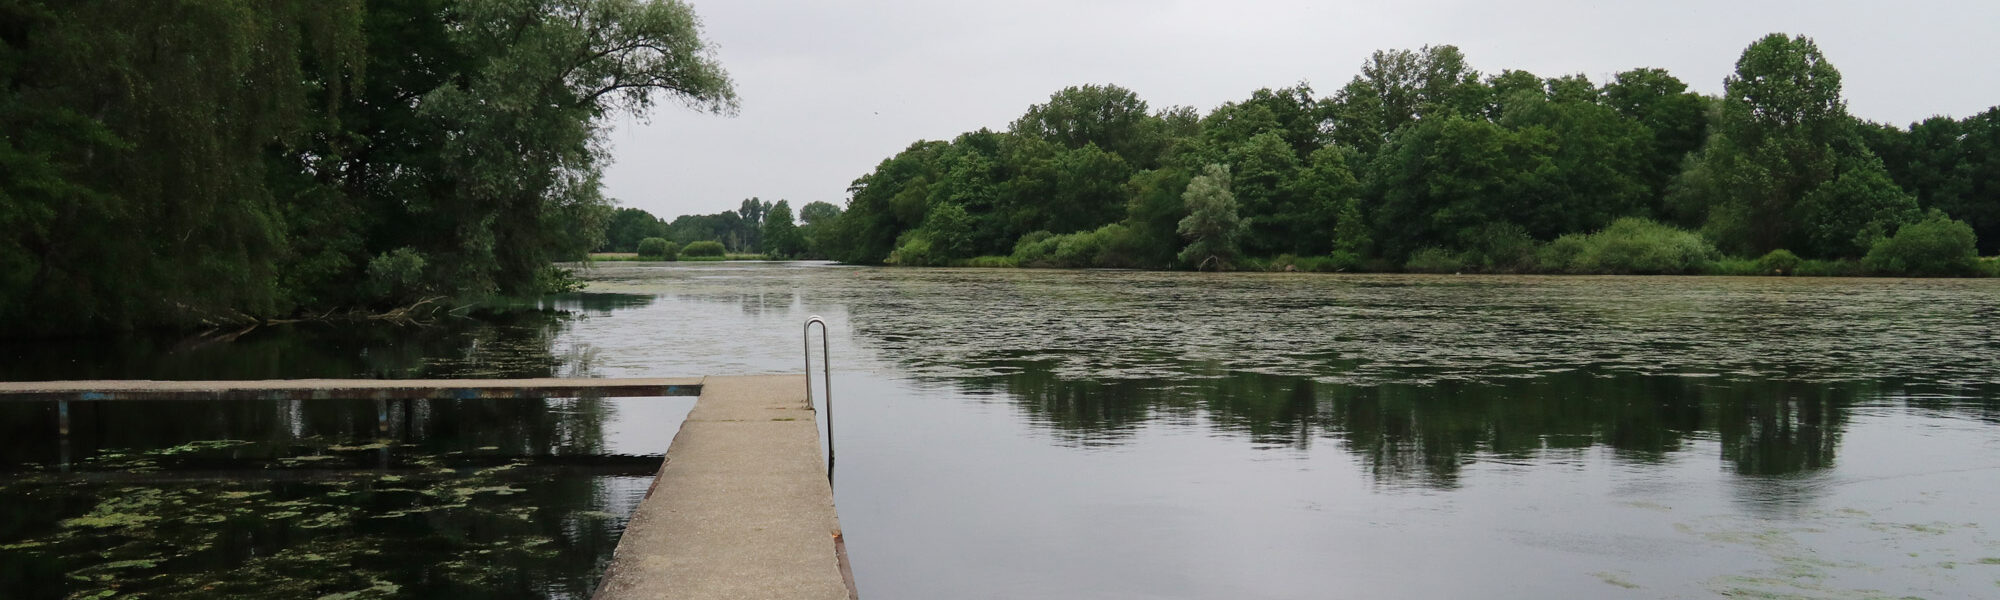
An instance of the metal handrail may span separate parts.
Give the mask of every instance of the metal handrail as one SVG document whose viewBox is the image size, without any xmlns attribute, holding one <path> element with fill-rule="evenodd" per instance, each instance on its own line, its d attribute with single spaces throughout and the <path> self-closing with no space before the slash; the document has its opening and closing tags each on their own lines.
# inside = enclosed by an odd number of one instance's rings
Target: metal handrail
<svg viewBox="0 0 2000 600">
<path fill-rule="evenodd" d="M 830 333 L 826 321 L 818 315 L 813 315 L 803 324 L 802 333 L 806 379 L 806 401 L 808 409 L 812 407 L 812 394 L 810 378 L 811 357 L 810 350 L 810 336 L 812 325 L 819 324 L 822 335 L 822 360 L 827 430 L 827 474 L 830 488 L 833 484 L 835 459 L 831 380 Z"/>
</svg>

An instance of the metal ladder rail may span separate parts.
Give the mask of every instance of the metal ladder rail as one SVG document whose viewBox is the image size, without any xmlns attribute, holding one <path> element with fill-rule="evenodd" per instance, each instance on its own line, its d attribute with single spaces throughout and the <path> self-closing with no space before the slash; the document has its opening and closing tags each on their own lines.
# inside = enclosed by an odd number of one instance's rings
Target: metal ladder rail
<svg viewBox="0 0 2000 600">
<path fill-rule="evenodd" d="M 818 315 L 812 315 L 803 325 L 802 334 L 805 368 L 806 401 L 808 409 L 812 407 L 810 338 L 812 326 L 817 323 L 820 327 L 822 343 L 822 361 L 827 430 L 827 475 L 829 486 L 833 487 L 834 477 L 835 455 L 832 394 L 831 389 L 831 375 L 830 334 L 826 321 Z"/>
</svg>

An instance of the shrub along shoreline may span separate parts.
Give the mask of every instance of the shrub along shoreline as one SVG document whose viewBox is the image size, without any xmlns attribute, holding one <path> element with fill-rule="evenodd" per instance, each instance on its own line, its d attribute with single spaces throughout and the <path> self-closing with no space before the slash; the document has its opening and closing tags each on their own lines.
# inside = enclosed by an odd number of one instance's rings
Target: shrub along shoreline
<svg viewBox="0 0 2000 600">
<path fill-rule="evenodd" d="M 1836 277 L 2000 277 L 2000 257 L 1978 257 L 1969 225 L 1933 214 L 1870 243 L 1868 255 L 1860 259 L 1803 259 L 1781 248 L 1754 259 L 1724 255 L 1699 234 L 1638 218 L 1622 219 L 1595 233 L 1566 235 L 1544 244 L 1522 237 L 1504 237 L 1482 248 L 1457 252 L 1434 247 L 1421 250 L 1402 263 L 1339 252 L 1321 256 L 1281 255 L 1265 259 L 1243 258 L 1236 263 L 1240 271 L 1287 271 L 1329 273 L 1470 273 L 1499 274 L 1779 276 Z M 1096 231 L 1057 236 L 1039 232 L 1023 238 L 1012 255 L 979 257 L 914 265 L 891 261 L 902 266 L 940 266 L 966 268 L 1143 268 L 1126 254 L 1123 226 L 1111 225 Z"/>
</svg>

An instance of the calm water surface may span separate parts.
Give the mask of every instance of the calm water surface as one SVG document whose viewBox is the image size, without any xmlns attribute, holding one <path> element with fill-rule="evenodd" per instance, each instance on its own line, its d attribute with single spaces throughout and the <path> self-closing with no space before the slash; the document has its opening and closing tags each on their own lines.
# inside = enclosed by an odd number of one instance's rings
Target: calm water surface
<svg viewBox="0 0 2000 600">
<path fill-rule="evenodd" d="M 178 341 L 20 351 L 0 375 L 18 379 L 87 376 L 165 377 L 574 375 L 615 376 L 799 372 L 799 322 L 816 313 L 832 322 L 841 463 L 836 498 L 864 598 L 1708 598 L 1981 598 L 2000 594 L 2000 281 L 1364 276 L 874 269 L 809 263 L 598 266 L 591 292 L 510 323 L 408 332 L 257 331 L 227 344 Z M 499 406 L 422 403 L 392 417 L 393 433 L 377 434 L 374 405 L 306 402 L 287 416 L 265 409 L 95 407 L 66 448 L 54 439 L 47 407 L 8 407 L 0 464 L 26 465 L 1 494 L 46 508 L 0 520 L 0 579 L 89 591 L 104 573 L 160 571 L 154 588 L 199 596 L 204 570 L 274 555 L 273 576 L 315 573 L 307 554 L 382 566 L 336 588 L 393 596 L 574 597 L 587 591 L 687 401 L 561 399 Z M 204 499 L 257 491 L 310 505 L 280 519 L 257 503 L 224 504 L 226 527 L 117 522 L 135 489 L 165 505 L 202 487 Z M 162 567 L 83 557 L 78 544 L 146 557 L 150 545 L 214 529 L 245 538 Z M 267 477 L 261 483 L 149 483 L 147 472 L 187 479 L 223 467 Z"/>
</svg>

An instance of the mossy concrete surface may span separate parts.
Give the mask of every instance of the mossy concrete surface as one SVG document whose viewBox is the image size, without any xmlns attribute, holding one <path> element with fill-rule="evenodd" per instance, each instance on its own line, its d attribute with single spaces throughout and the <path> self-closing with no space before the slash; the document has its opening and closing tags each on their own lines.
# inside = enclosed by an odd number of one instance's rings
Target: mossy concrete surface
<svg viewBox="0 0 2000 600">
<path fill-rule="evenodd" d="M 816 419 L 806 399 L 805 378 L 796 376 L 705 377 L 701 397 L 672 441 L 664 465 L 647 496 L 633 514 L 595 596 L 597 600 L 671 599 L 684 600 L 739 599 L 848 599 L 854 597 L 839 550 L 840 529 L 817 435 Z"/>
</svg>

